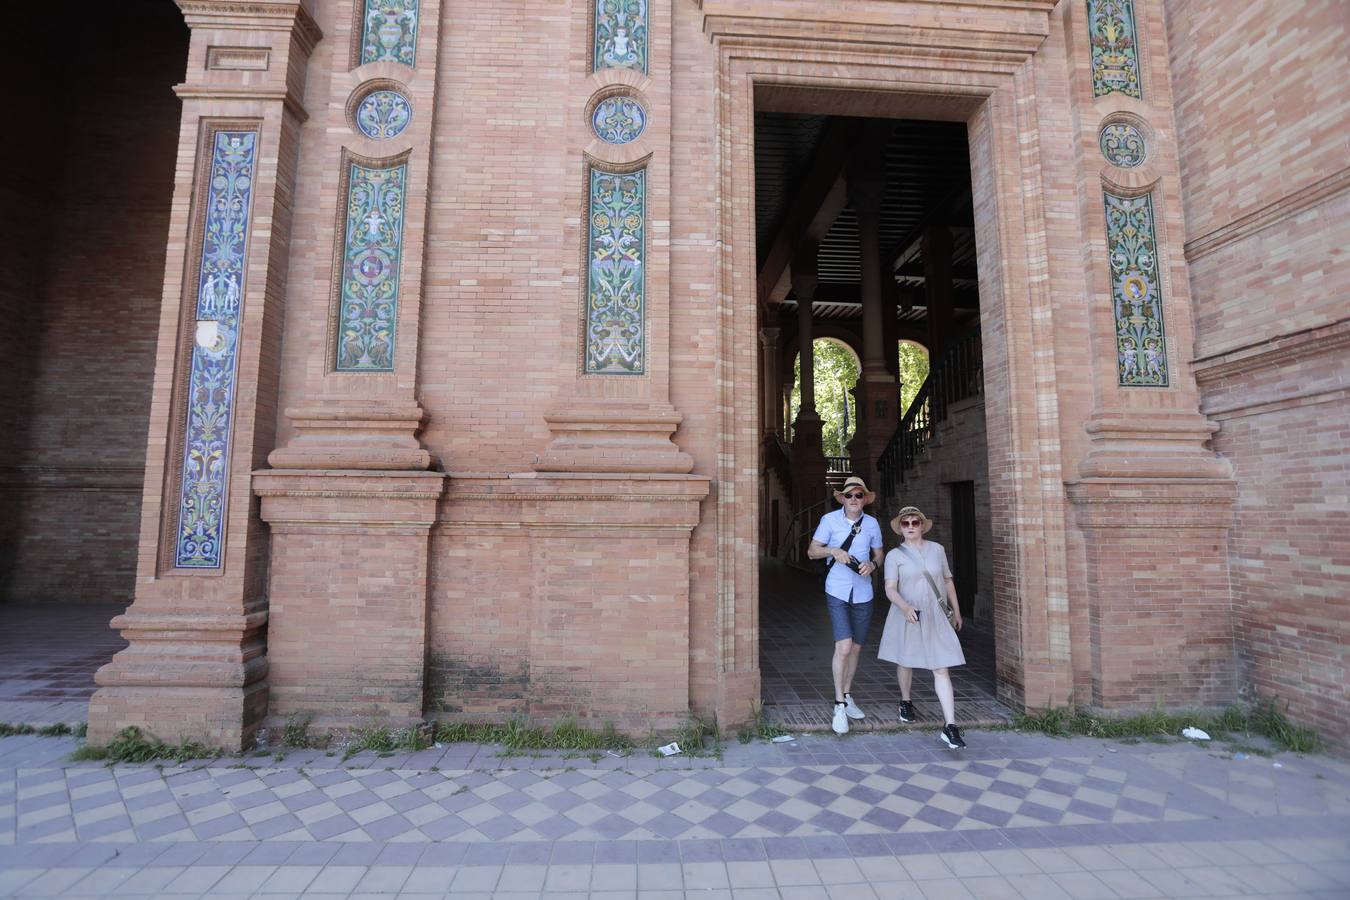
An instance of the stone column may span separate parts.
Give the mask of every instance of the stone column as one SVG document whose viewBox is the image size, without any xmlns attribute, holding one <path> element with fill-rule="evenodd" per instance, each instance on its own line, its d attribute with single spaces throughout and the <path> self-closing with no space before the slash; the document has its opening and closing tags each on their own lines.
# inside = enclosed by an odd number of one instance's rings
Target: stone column
<svg viewBox="0 0 1350 900">
<path fill-rule="evenodd" d="M 925 229 L 921 241 L 921 251 L 924 269 L 930 365 L 936 366 L 940 360 L 952 335 L 954 324 L 954 303 L 952 279 L 952 265 L 953 243 L 950 230 L 943 226 L 931 226 Z"/>
<path fill-rule="evenodd" d="M 781 390 L 779 386 L 779 340 L 781 329 L 774 327 L 760 328 L 762 395 L 763 409 L 761 422 L 763 432 L 767 435 L 780 433 L 781 427 L 779 421 L 781 414 L 780 404 Z"/>
<path fill-rule="evenodd" d="M 136 596 L 130 609 L 112 622 L 131 643 L 95 675 L 99 688 L 89 704 L 89 740 L 100 745 L 131 724 L 170 743 L 189 739 L 236 751 L 248 746 L 268 706 L 266 635 L 268 537 L 251 503 L 250 470 L 274 443 L 282 309 L 287 287 L 288 255 L 306 66 L 321 33 L 303 4 L 276 0 L 236 4 L 179 0 L 191 36 L 186 81 L 175 89 L 183 104 L 149 435 Z"/>
<path fill-rule="evenodd" d="M 858 403 L 858 421 L 854 439 L 850 445 L 855 470 L 872 486 L 878 484 L 877 461 L 898 424 L 896 379 L 886 361 L 882 261 L 880 257 L 880 213 L 885 191 L 885 170 L 879 144 L 874 151 L 862 155 L 848 173 L 849 200 L 858 217 L 863 325 L 863 352 L 862 369 L 857 387 Z"/>
<path fill-rule="evenodd" d="M 794 424 L 793 461 L 797 485 L 796 492 L 798 508 L 806 508 L 825 498 L 826 465 L 822 443 L 822 422 L 816 410 L 814 393 L 812 304 L 818 281 L 816 262 L 817 245 L 811 242 L 798 249 L 791 265 L 792 288 L 798 304 L 798 343 L 800 359 L 800 404 Z"/>
</svg>

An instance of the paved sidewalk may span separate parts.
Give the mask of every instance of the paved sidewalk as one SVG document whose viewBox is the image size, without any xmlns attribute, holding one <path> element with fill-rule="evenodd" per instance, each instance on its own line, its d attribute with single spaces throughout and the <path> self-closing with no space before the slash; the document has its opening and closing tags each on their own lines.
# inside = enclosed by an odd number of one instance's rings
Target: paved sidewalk
<svg viewBox="0 0 1350 900">
<path fill-rule="evenodd" d="M 1350 764 L 1327 756 L 1234 757 L 1220 746 L 1134 744 L 973 730 L 966 752 L 946 751 L 932 732 L 802 737 L 792 744 L 730 744 L 721 758 L 503 758 L 498 748 L 467 745 L 381 758 L 366 753 L 347 761 L 310 751 L 181 765 L 114 766 L 64 762 L 74 740 L 30 737 L 0 739 L 0 896 L 307 897 L 439 897 L 870 898 L 874 897 L 995 898 L 1234 896 L 1341 898 L 1350 896 Z"/>
</svg>

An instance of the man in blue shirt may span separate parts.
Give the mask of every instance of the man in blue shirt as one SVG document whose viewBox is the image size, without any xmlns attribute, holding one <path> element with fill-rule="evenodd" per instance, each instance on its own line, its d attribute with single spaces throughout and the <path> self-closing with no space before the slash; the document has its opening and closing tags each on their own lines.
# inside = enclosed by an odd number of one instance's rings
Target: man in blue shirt
<svg viewBox="0 0 1350 900">
<path fill-rule="evenodd" d="M 832 729 L 841 735 L 849 730 L 848 719 L 861 719 L 866 716 L 851 697 L 851 685 L 867 635 L 872 614 L 873 585 L 871 576 L 881 565 L 883 558 L 882 532 L 876 519 L 863 512 L 863 507 L 875 501 L 875 494 L 867 489 L 863 479 L 853 475 L 834 496 L 843 507 L 823 515 L 807 551 L 809 559 L 830 559 L 825 590 L 835 644 L 832 666 L 835 691 Z"/>
</svg>

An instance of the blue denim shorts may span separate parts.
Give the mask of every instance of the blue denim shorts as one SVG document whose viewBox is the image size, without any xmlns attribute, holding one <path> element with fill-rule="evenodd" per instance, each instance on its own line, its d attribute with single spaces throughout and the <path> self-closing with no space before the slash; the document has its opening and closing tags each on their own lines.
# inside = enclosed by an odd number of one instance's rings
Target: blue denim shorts
<svg viewBox="0 0 1350 900">
<path fill-rule="evenodd" d="M 850 603 L 827 594 L 826 599 L 831 622 L 834 640 L 851 639 L 855 644 L 862 645 L 866 642 L 873 611 L 873 605 L 871 601 L 860 603 Z"/>
</svg>

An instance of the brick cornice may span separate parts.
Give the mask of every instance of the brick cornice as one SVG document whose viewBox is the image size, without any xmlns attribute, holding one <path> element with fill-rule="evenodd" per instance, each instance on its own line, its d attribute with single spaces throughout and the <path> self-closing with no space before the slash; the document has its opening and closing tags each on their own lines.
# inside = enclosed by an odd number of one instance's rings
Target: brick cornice
<svg viewBox="0 0 1350 900">
<path fill-rule="evenodd" d="M 1297 216 L 1350 189 L 1350 166 L 1262 207 L 1204 235 L 1185 242 L 1184 251 L 1187 261 L 1194 261 L 1267 228 Z"/>
<path fill-rule="evenodd" d="M 837 49 L 887 56 L 903 46 L 910 55 L 938 57 L 949 60 L 955 55 L 1014 64 L 1035 53 L 1049 34 L 1049 16 L 1059 0 L 921 0 L 899 4 L 888 0 L 853 0 L 829 5 L 828 11 L 812 0 L 756 0 L 701 0 L 704 30 L 713 41 L 788 49 L 791 42 L 801 40 L 818 49 L 822 43 L 835 44 Z"/>
<path fill-rule="evenodd" d="M 190 28 L 202 27 L 293 32 L 303 52 L 310 53 L 324 35 L 306 7 L 296 0 L 252 0 L 248 2 L 229 2 L 225 0 L 175 0 Z"/>
<path fill-rule="evenodd" d="M 1204 384 L 1214 382 L 1223 378 L 1267 368 L 1282 366 L 1297 360 L 1350 349 L 1350 317 L 1322 326 L 1198 358 L 1192 361 L 1192 369 L 1197 382 Z"/>
</svg>

